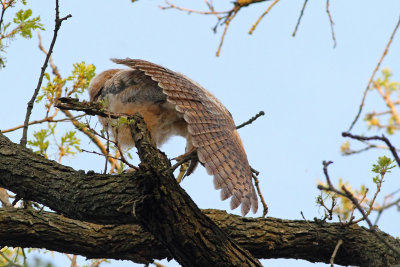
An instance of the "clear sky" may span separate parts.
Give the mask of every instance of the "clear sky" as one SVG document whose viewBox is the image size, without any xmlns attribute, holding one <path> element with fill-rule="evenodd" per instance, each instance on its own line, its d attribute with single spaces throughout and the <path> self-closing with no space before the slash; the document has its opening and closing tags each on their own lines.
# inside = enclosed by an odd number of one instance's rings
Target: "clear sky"
<svg viewBox="0 0 400 267">
<path fill-rule="evenodd" d="M 384 151 L 373 151 L 350 157 L 341 157 L 340 146 L 346 140 L 341 137 L 341 132 L 347 130 L 358 109 L 362 94 L 399 17 L 400 1 L 395 0 L 379 1 L 373 0 L 330 1 L 330 8 L 335 24 L 337 47 L 333 49 L 329 21 L 325 9 L 326 1 L 309 1 L 296 38 L 291 36 L 304 1 L 280 1 L 262 21 L 251 37 L 247 33 L 253 23 L 271 2 L 262 3 L 243 9 L 232 22 L 227 34 L 220 57 L 215 56 L 222 28 L 214 35 L 212 28 L 216 22 L 216 18 L 170 10 L 160 10 L 157 5 L 164 5 L 164 1 L 110 1 L 100 0 L 96 1 L 60 0 L 60 17 L 71 13 L 73 17 L 63 22 L 53 55 L 54 61 L 64 77 L 70 74 L 73 63 L 84 61 L 95 65 L 98 72 L 116 66 L 108 59 L 129 57 L 148 60 L 184 74 L 196 81 L 213 93 L 231 112 L 237 124 L 245 121 L 262 109 L 267 115 L 239 131 L 251 165 L 260 172 L 261 189 L 269 206 L 269 216 L 287 219 L 301 219 L 301 210 L 307 219 L 323 216 L 323 211 L 314 203 L 319 191 L 316 187 L 317 179 L 323 180 L 322 160 L 334 160 L 329 170 L 335 184 L 340 177 L 349 181 L 356 188 L 365 183 L 373 191 L 371 167 L 379 155 L 390 155 Z M 7 50 L 7 67 L 0 71 L 0 88 L 3 96 L 0 107 L 1 120 L 0 129 L 6 129 L 22 123 L 25 115 L 26 105 L 37 83 L 44 56 L 37 47 L 37 36 L 29 40 L 15 39 Z M 213 189 L 212 179 L 201 166 L 193 175 L 183 181 L 182 186 L 201 208 L 229 209 L 229 201 L 220 201 L 219 192 Z M 54 0 L 27 1 L 35 16 L 40 15 L 46 29 L 42 34 L 44 47 L 49 46 L 54 26 Z M 82 154 L 62 162 L 77 169 L 102 171 L 103 159 L 93 155 Z M 400 80 L 400 33 L 398 33 L 383 64 L 393 70 L 395 80 Z M 382 216 L 380 228 L 394 236 L 400 236 L 398 224 L 400 215 L 393 210 Z M 182 138 L 174 138 L 161 148 L 172 158 L 183 153 L 185 144 Z M 262 263 L 269 266 L 328 266 L 293 260 L 266 260 Z M 399 187 L 399 173 L 396 169 L 386 180 L 382 190 L 387 194 Z M 385 110 L 381 100 L 372 93 L 367 97 L 366 110 Z M 170 1 L 185 7 L 205 9 L 204 1 Z M 352 132 L 359 134 L 376 134 L 368 131 L 361 119 Z M 66 256 L 49 257 L 56 266 L 67 266 Z M 36 105 L 31 119 L 40 119 L 44 110 Z M 112 261 L 108 266 L 137 266 L 133 263 Z M 21 131 L 6 135 L 14 141 L 20 141 Z M 393 137 L 392 143 L 399 146 L 399 137 Z M 224 4 L 216 7 L 225 10 L 230 5 Z M 172 262 L 163 262 L 168 266 L 178 266 Z M 88 140 L 83 138 L 81 143 L 88 146 Z M 239 209 L 231 212 L 239 215 Z"/>
</svg>

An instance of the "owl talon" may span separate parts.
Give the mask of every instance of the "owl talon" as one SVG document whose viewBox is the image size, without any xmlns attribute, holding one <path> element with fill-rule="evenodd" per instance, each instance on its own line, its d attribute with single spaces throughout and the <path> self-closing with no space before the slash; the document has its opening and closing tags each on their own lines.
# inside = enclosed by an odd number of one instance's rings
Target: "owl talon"
<svg viewBox="0 0 400 267">
<path fill-rule="evenodd" d="M 188 170 L 188 165 L 190 165 L 186 162 L 181 165 L 178 177 L 176 179 L 178 183 L 181 183 L 183 179 L 187 176 L 186 173 L 187 168 Z"/>
<path fill-rule="evenodd" d="M 197 152 L 195 149 L 191 149 L 191 150 L 182 155 L 177 157 L 173 159 L 178 161 L 172 168 L 173 172 L 180 164 L 180 170 L 179 174 L 177 178 L 178 183 L 179 183 L 187 176 L 188 176 L 193 173 L 197 166 L 199 161 L 198 162 Z"/>
</svg>

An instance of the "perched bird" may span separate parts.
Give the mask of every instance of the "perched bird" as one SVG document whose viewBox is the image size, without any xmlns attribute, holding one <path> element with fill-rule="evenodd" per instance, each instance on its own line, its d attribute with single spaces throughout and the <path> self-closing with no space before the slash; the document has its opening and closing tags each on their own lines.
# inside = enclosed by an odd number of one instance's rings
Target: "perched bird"
<svg viewBox="0 0 400 267">
<path fill-rule="evenodd" d="M 137 112 L 143 116 L 153 140 L 157 146 L 162 145 L 170 137 L 176 135 L 184 137 L 187 141 L 186 152 L 197 151 L 198 160 L 205 166 L 208 173 L 214 176 L 214 184 L 216 189 L 221 189 L 221 197 L 223 201 L 231 196 L 231 209 L 235 209 L 241 204 L 241 215 L 246 215 L 251 207 L 255 214 L 258 207 L 257 196 L 252 181 L 252 172 L 241 140 L 230 113 L 212 94 L 197 83 L 183 75 L 158 65 L 142 60 L 125 58 L 127 59 L 112 59 L 114 63 L 126 65 L 129 69 L 112 69 L 104 71 L 93 78 L 89 86 L 90 101 L 105 100 L 110 112 L 133 114 Z M 113 130 L 114 137 L 121 146 L 134 146 L 129 127 L 123 126 Z M 103 125 L 108 125 L 108 119 L 99 118 Z"/>
</svg>

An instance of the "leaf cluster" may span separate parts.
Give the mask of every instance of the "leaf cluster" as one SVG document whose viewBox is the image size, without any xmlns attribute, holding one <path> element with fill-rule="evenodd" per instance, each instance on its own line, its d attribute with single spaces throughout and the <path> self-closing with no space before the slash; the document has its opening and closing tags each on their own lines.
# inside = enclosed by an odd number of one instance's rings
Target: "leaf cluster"
<svg viewBox="0 0 400 267">
<path fill-rule="evenodd" d="M 8 8 L 13 7 L 17 1 L 13 0 L 5 0 L 1 1 L 2 7 L 2 11 L 0 21 L 0 69 L 5 66 L 5 58 L 4 54 L 6 53 L 5 49 L 7 48 L 10 41 L 15 39 L 18 36 L 28 39 L 32 38 L 32 31 L 37 30 L 45 30 L 42 23 L 40 21 L 40 16 L 34 17 L 32 15 L 33 13 L 31 9 L 21 9 L 15 13 L 14 17 L 12 21 L 6 22 L 3 21 L 5 12 Z M 24 5 L 28 4 L 24 0 L 20 2 Z"/>
<path fill-rule="evenodd" d="M 376 191 L 372 197 L 368 197 L 369 190 L 365 185 L 361 185 L 359 189 L 354 189 L 348 182 L 344 182 L 342 178 L 339 179 L 338 184 L 335 188 L 346 188 L 363 208 L 367 216 L 374 210 L 379 211 L 382 205 L 377 204 L 375 200 L 381 189 L 386 174 L 391 172 L 391 169 L 395 168 L 394 160 L 386 156 L 382 156 L 377 159 L 376 163 L 372 164 L 371 172 L 378 174 L 378 175 L 372 177 L 372 181 L 376 184 Z M 320 195 L 317 197 L 316 202 L 319 206 L 323 207 L 325 211 L 324 221 L 327 218 L 332 219 L 332 214 L 337 215 L 340 221 L 351 223 L 362 221 L 363 217 L 355 221 L 353 215 L 356 208 L 352 200 L 345 196 L 347 194 L 337 194 L 333 192 L 328 192 L 322 191 Z M 326 183 L 319 182 L 320 185 L 327 187 Z M 331 202 L 331 208 L 328 208 L 329 204 L 326 202 Z"/>
<path fill-rule="evenodd" d="M 75 130 L 67 131 L 59 138 L 56 129 L 58 123 L 54 121 L 59 112 L 59 110 L 53 106 L 59 97 L 68 97 L 72 95 L 75 97 L 81 96 L 87 89 L 91 80 L 95 75 L 95 66 L 84 62 L 83 62 L 73 64 L 72 74 L 66 78 L 62 78 L 59 74 L 52 77 L 49 73 L 45 73 L 46 84 L 42 86 L 41 91 L 36 100 L 36 104 L 45 101 L 44 105 L 46 110 L 45 119 L 50 117 L 52 122 L 47 123 L 47 128 L 43 128 L 33 134 L 33 140 L 29 140 L 28 144 L 37 153 L 41 154 L 47 158 L 48 154 L 47 150 L 51 145 L 56 148 L 59 163 L 64 156 L 70 156 L 82 151 L 80 147 L 80 139 L 78 138 Z M 85 124 L 77 122 L 77 127 L 84 127 Z M 48 139 L 52 136 L 52 140 Z"/>
<path fill-rule="evenodd" d="M 391 70 L 387 68 L 383 68 L 381 73 L 382 75 L 373 82 L 373 85 L 370 90 L 377 91 L 380 95 L 388 108 L 388 110 L 377 112 L 373 111 L 366 114 L 364 120 L 366 122 L 369 129 L 381 129 L 386 130 L 387 134 L 393 135 L 396 131 L 400 129 L 400 120 L 398 112 L 397 107 L 400 103 L 398 99 L 400 99 L 400 82 L 390 80 L 393 75 Z"/>
</svg>

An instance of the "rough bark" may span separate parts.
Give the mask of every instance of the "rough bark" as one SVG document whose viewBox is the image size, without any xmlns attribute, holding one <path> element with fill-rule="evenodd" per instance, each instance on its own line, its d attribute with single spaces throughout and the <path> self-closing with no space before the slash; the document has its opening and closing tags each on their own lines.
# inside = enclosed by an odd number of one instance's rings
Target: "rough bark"
<svg viewBox="0 0 400 267">
<path fill-rule="evenodd" d="M 228 214 L 224 211 L 214 210 L 203 210 L 204 214 L 211 218 L 218 226 L 238 242 L 240 246 L 248 250 L 257 258 L 283 258 L 302 259 L 314 262 L 323 262 L 328 263 L 338 239 L 342 239 L 343 243 L 335 258 L 335 264 L 358 266 L 391 266 L 400 260 L 389 254 L 386 250 L 371 232 L 362 226 L 344 227 L 338 223 L 330 223 L 299 220 L 285 220 L 273 218 L 249 218 Z M 9 208 L 0 210 L 0 245 L 43 248 L 69 253 L 79 254 L 89 258 L 103 258 L 131 260 L 140 263 L 145 263 L 155 259 L 172 258 L 167 249 L 150 234 L 137 224 L 109 225 L 101 225 L 70 219 L 54 213 L 20 209 Z M 382 233 L 393 244 L 399 247 L 399 241 L 387 235 Z"/>
<path fill-rule="evenodd" d="M 143 121 L 140 117 L 135 116 L 130 123 L 142 163 L 139 170 L 134 174 L 128 174 L 120 176 L 96 175 L 91 172 L 87 175 L 82 171 L 75 172 L 72 168 L 66 167 L 34 154 L 21 146 L 12 143 L 0 134 L 0 186 L 12 191 L 25 200 L 32 200 L 43 204 L 58 212 L 75 219 L 100 223 L 112 223 L 117 224 L 137 221 L 168 249 L 173 258 L 184 266 L 261 266 L 258 260 L 232 240 L 207 217 L 203 214 L 175 180 L 170 169 L 170 163 L 164 154 L 152 146 L 152 142 Z"/>
<path fill-rule="evenodd" d="M 40 247 L 79 254 L 89 257 L 104 257 L 126 259 L 143 262 L 158 258 L 173 257 L 184 265 L 197 266 L 215 266 L 208 261 L 214 260 L 212 253 L 224 261 L 221 265 L 236 265 L 227 259 L 233 255 L 241 262 L 236 264 L 243 267 L 243 259 L 248 259 L 249 265 L 258 264 L 249 254 L 232 241 L 207 218 L 202 218 L 203 215 L 175 181 L 169 169 L 169 162 L 163 154 L 152 147 L 143 125 L 134 123 L 132 129 L 142 163 L 139 170 L 133 174 L 115 175 L 101 175 L 91 172 L 77 171 L 41 157 L 22 147 L 11 142 L 0 133 L 0 186 L 7 188 L 26 200 L 32 200 L 43 204 L 58 212 L 76 220 L 69 219 L 53 213 L 8 209 L 1 210 L 0 229 L 0 245 Z M 208 215 L 228 234 L 258 258 L 292 258 L 313 261 L 328 262 L 338 239 L 344 240 L 334 262 L 345 265 L 380 266 L 395 264 L 400 261 L 366 229 L 357 226 L 345 227 L 340 224 L 318 222 L 292 221 L 270 218 L 264 219 L 244 218 L 215 211 L 207 211 Z M 388 241 L 396 247 L 400 247 L 399 241 L 388 235 L 382 233 Z M 83 221 L 88 221 L 100 224 L 113 224 L 111 225 L 95 225 Z M 157 237 L 158 243 L 154 241 L 153 236 Z M 137 224 L 144 226 L 143 231 Z M 195 265 L 191 260 L 198 260 Z"/>
</svg>

